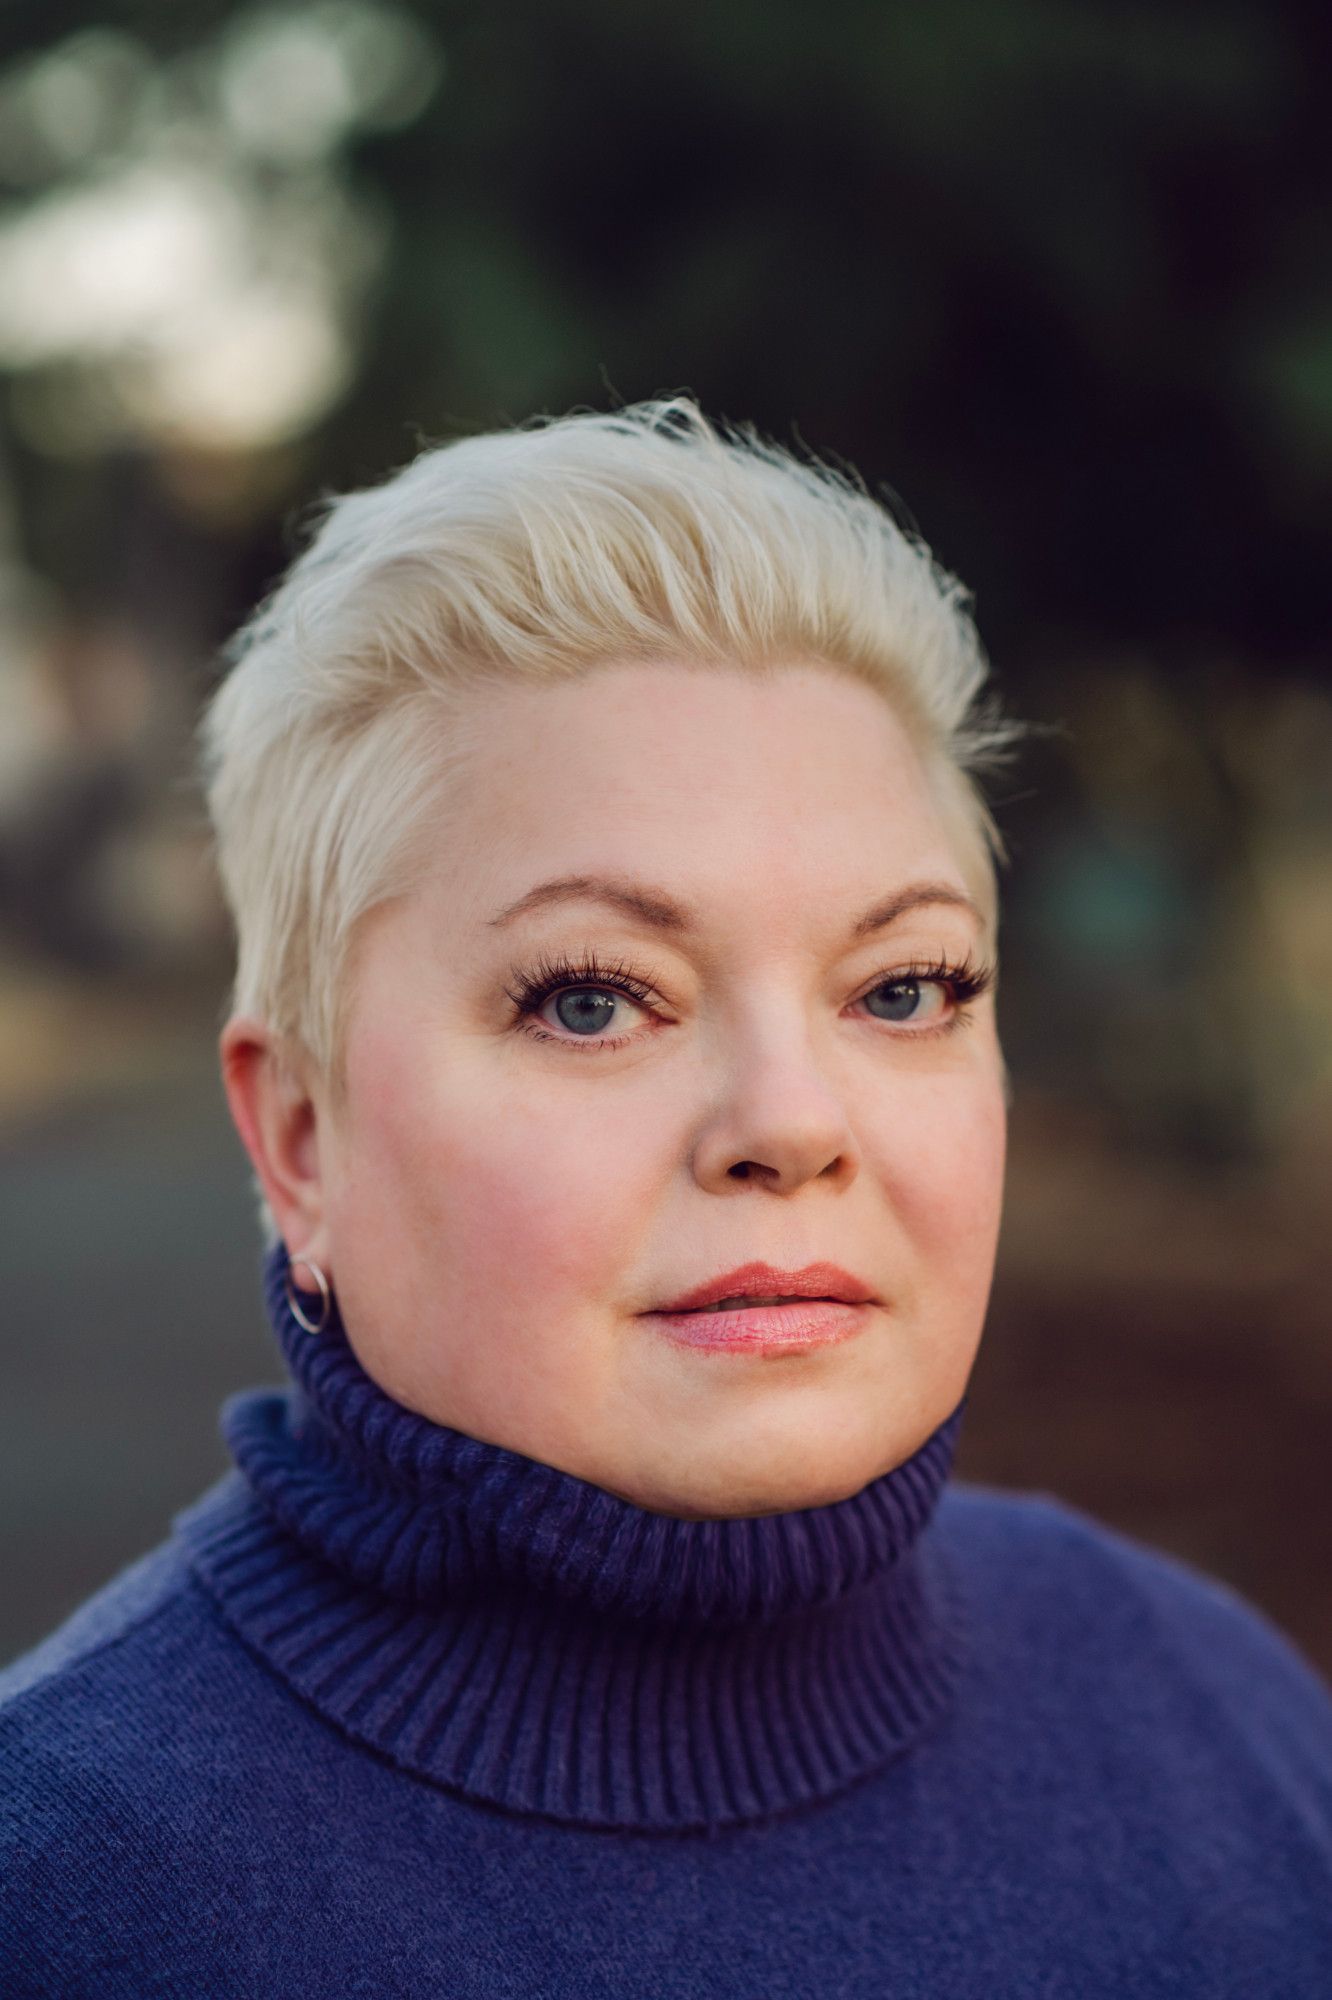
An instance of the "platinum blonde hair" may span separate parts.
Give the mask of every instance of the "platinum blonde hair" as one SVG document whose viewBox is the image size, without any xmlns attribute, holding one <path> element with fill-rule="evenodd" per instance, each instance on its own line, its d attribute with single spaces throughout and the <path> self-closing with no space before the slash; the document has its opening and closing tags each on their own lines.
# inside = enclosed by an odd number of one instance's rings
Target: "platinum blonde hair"
<svg viewBox="0 0 1332 2000">
<path fill-rule="evenodd" d="M 713 424 L 686 394 L 599 413 L 579 411 L 429 448 L 382 484 L 324 502 L 310 542 L 223 654 L 228 667 L 199 721 L 200 763 L 223 889 L 238 935 L 232 1011 L 257 1014 L 285 1045 L 305 1050 L 339 1098 L 353 941 L 361 917 L 413 885 L 447 809 L 448 785 L 483 725 L 472 694 L 490 684 L 566 681 L 611 663 L 668 659 L 760 674 L 812 660 L 858 677 L 888 699 L 916 744 L 992 937 L 997 931 L 996 863 L 1008 860 L 979 778 L 1005 762 L 1029 726 L 1001 716 L 963 589 L 850 471 L 796 455 L 745 425 Z M 260 1199 L 269 1242 L 277 1229 Z"/>
</svg>

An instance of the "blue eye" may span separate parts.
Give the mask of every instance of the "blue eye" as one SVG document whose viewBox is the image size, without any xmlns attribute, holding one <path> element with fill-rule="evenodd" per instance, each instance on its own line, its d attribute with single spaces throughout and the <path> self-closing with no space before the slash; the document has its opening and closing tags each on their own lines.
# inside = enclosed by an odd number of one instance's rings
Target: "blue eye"
<svg viewBox="0 0 1332 2000">
<path fill-rule="evenodd" d="M 617 995 L 606 991 L 588 987 L 567 989 L 558 994 L 555 1003 L 555 1011 L 562 1024 L 576 1034 L 600 1035 L 604 1032 L 617 1004 Z"/>
<path fill-rule="evenodd" d="M 876 1013 L 875 1018 L 899 1022 L 919 1018 L 918 1012 L 923 992 L 932 992 L 937 1002 L 941 999 L 941 982 L 937 980 L 924 980 L 918 977 L 905 977 L 883 982 L 865 995 L 866 1004 L 870 1005 L 880 995 L 888 997 L 884 1012 Z M 937 1014 L 938 1004 L 931 1012 Z"/>
<path fill-rule="evenodd" d="M 555 1041 L 566 1037 L 531 1023 L 539 1020 L 546 1003 L 554 996 L 557 1019 L 570 1038 L 595 1046 L 615 1045 L 601 1040 L 621 997 L 643 1006 L 649 1002 L 653 989 L 621 961 L 604 966 L 592 954 L 577 963 L 566 958 L 544 959 L 530 970 L 519 975 L 516 987 L 506 990 L 528 1032 Z"/>
<path fill-rule="evenodd" d="M 604 964 L 590 952 L 579 960 L 545 958 L 518 975 L 515 987 L 507 990 L 524 1030 L 538 1038 L 607 1049 L 621 1046 L 629 1037 L 607 1035 L 621 998 L 649 1011 L 654 989 L 622 960 Z M 917 1038 L 951 1029 L 964 1019 L 967 1007 L 993 983 L 994 968 L 976 964 L 969 957 L 956 964 L 942 959 L 894 968 L 862 996 L 873 1019 L 905 1027 L 924 1021 L 930 1026 L 911 1030 Z M 545 1006 L 554 998 L 556 1022 L 541 1026 Z"/>
</svg>

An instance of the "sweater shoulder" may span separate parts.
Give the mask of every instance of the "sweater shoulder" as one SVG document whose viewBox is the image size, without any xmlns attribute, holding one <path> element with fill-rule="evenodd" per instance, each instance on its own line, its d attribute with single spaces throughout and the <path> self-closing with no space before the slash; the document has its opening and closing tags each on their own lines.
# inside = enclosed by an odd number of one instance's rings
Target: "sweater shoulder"
<svg viewBox="0 0 1332 2000">
<path fill-rule="evenodd" d="M 0 1670 L 0 1847 L 12 1832 L 16 1809 L 30 1832 L 36 1822 L 81 1809 L 88 1784 L 115 1784 L 118 1772 L 151 1760 L 161 1746 L 162 1711 L 183 1663 L 200 1660 L 200 1639 L 212 1616 L 176 1540 L 168 1539 L 126 1567 L 81 1604 L 52 1633 Z"/>
<path fill-rule="evenodd" d="M 1009 1571 L 1018 1567 L 1036 1586 L 1072 1592 L 1079 1609 L 1088 1602 L 1137 1613 L 1183 1644 L 1198 1640 L 1240 1650 L 1250 1665 L 1263 1658 L 1304 1678 L 1311 1693 L 1332 1704 L 1332 1689 L 1272 1618 L 1227 1582 L 1193 1562 L 1113 1526 L 1048 1491 L 1007 1490 L 976 1482 L 955 1482 L 945 1493 L 940 1512 L 947 1538 L 983 1566 Z"/>
<path fill-rule="evenodd" d="M 233 1653 L 174 1536 L 132 1563 L 81 1604 L 54 1632 L 0 1671 L 0 1962 L 8 1968 L 5 1994 L 126 1990 L 116 1983 L 85 1987 L 83 1974 L 95 1965 L 100 1974 L 119 1962 L 117 1936 L 156 1925 L 163 1886 L 173 1884 L 192 1818 L 206 1814 L 210 1801 L 191 1775 L 229 1713 L 244 1713 L 246 1687 L 226 1687 L 226 1664 Z"/>
<path fill-rule="evenodd" d="M 245 1655 L 230 1636 L 195 1573 L 179 1524 L 180 1514 L 166 1537 L 105 1582 L 34 1646 L 0 1668 L 0 1835 L 4 1827 L 4 1808 L 23 1788 L 17 1777 L 26 1771 L 30 1786 L 44 1770 L 49 1780 L 57 1770 L 138 1773 L 179 1746 L 183 1725 L 199 1723 L 201 1702 L 223 1681 L 229 1682 Z M 227 1496 L 233 1479 L 228 1474 L 193 1504 L 201 1508 Z M 40 1795 L 49 1800 L 61 1788 L 48 1784 Z"/>
<path fill-rule="evenodd" d="M 19 1733 L 30 1733 L 48 1713 L 69 1703 L 69 1689 L 78 1688 L 79 1706 L 88 1706 L 125 1684 L 138 1689 L 141 1708 L 150 1698 L 157 1656 L 218 1635 L 218 1621 L 210 1600 L 199 1584 L 181 1527 L 196 1515 L 226 1514 L 244 1485 L 234 1468 L 222 1476 L 172 1519 L 171 1533 L 85 1598 L 48 1636 L 0 1668 L 0 1750 Z"/>
<path fill-rule="evenodd" d="M 123 1992 L 137 1939 L 175 1935 L 182 1910 L 216 1887 L 217 1859 L 197 1835 L 216 1807 L 216 1789 L 206 1785 L 206 1763 L 229 1717 L 250 1713 L 255 1691 L 239 1679 L 238 1648 L 227 1639 L 177 1540 L 167 1540 L 115 1577 L 39 1644 L 0 1672 L 0 1960 L 4 1995 Z M 207 1852 L 210 1865 L 191 1883 L 193 1851 Z"/>
<path fill-rule="evenodd" d="M 1013 1670 L 1022 1659 L 1039 1672 L 1056 1657 L 1065 1683 L 1081 1670 L 1084 1688 L 1103 1689 L 1118 1675 L 1138 1704 L 1169 1700 L 1174 1717 L 1191 1716 L 1201 1735 L 1315 1797 L 1323 1826 L 1332 1828 L 1332 1686 L 1277 1623 L 1231 1585 L 1182 1557 L 1150 1544 L 1045 1491 L 1007 1491 L 979 1483 L 954 1482 L 941 1503 L 939 1525 L 943 1539 L 966 1576 L 969 1593 Z"/>
<path fill-rule="evenodd" d="M 166 1540 L 122 1569 L 73 1610 L 52 1632 L 0 1669 L 0 1738 L 14 1727 L 18 1717 L 39 1706 L 61 1681 L 95 1664 L 101 1656 L 113 1654 L 136 1631 L 171 1613 L 189 1587 L 188 1571 L 177 1543 Z"/>
</svg>

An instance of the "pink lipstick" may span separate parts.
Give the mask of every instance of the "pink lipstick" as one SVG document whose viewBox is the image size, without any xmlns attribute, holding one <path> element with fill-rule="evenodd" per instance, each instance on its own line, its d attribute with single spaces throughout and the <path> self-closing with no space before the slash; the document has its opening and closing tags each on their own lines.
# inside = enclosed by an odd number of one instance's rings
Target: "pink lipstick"
<svg viewBox="0 0 1332 2000">
<path fill-rule="evenodd" d="M 868 1307 L 876 1302 L 870 1286 L 829 1262 L 808 1265 L 798 1270 L 784 1270 L 765 1263 L 750 1263 L 709 1280 L 645 1315 L 669 1340 L 694 1349 L 733 1353 L 778 1353 L 834 1344 L 854 1336 L 868 1324 Z"/>
</svg>

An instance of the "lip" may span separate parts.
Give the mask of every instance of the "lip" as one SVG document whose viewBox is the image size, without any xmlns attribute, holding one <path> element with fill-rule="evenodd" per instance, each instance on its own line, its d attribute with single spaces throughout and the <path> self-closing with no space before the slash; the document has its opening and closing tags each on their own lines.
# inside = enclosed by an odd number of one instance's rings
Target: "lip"
<svg viewBox="0 0 1332 2000">
<path fill-rule="evenodd" d="M 817 1297 L 774 1306 L 733 1307 L 720 1311 L 660 1311 L 644 1315 L 652 1326 L 679 1347 L 735 1354 L 789 1354 L 836 1344 L 857 1335 L 869 1321 L 870 1303 Z"/>
<path fill-rule="evenodd" d="M 833 1263 L 814 1263 L 797 1270 L 784 1270 L 763 1262 L 752 1262 L 711 1279 L 655 1309 L 653 1316 L 679 1315 L 695 1311 L 729 1297 L 766 1297 L 789 1295 L 801 1299 L 842 1302 L 851 1306 L 875 1302 L 871 1287 Z M 793 1310 L 786 1306 L 734 1310 L 779 1312 Z M 716 1321 L 734 1316 L 728 1313 L 709 1316 Z"/>
</svg>

